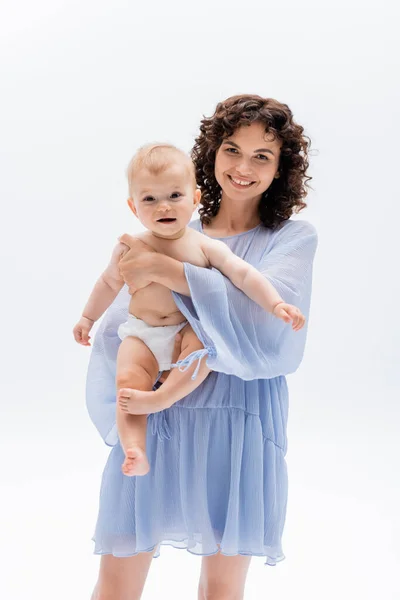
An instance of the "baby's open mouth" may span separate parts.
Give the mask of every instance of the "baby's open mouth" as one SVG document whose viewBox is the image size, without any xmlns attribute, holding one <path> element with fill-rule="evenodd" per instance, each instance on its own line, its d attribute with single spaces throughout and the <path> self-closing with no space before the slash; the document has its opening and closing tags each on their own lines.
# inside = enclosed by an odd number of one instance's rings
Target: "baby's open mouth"
<svg viewBox="0 0 400 600">
<path fill-rule="evenodd" d="M 163 219 L 158 219 L 157 222 L 164 223 L 171 223 L 176 221 L 176 219 L 174 218 L 161 218 Z"/>
</svg>

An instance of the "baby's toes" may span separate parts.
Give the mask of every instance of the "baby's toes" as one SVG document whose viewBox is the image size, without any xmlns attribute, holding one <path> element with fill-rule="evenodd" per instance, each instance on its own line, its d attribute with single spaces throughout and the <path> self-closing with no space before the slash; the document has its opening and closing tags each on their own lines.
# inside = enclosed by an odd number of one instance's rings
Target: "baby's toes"
<svg viewBox="0 0 400 600">
<path fill-rule="evenodd" d="M 126 456 L 124 462 L 122 466 L 122 470 L 125 474 L 130 472 L 133 468 L 133 465 L 134 461 L 132 457 Z"/>
</svg>

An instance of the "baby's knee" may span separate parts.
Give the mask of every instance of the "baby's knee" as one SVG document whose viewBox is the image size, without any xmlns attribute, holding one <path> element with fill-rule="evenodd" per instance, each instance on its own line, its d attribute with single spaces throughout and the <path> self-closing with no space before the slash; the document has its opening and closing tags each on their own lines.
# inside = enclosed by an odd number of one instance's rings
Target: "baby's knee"
<svg viewBox="0 0 400 600">
<path fill-rule="evenodd" d="M 125 367 L 117 372 L 116 379 L 116 384 L 117 388 L 151 389 L 154 382 L 152 377 L 150 373 L 143 367 L 139 365 L 132 365 L 128 367 Z"/>
</svg>

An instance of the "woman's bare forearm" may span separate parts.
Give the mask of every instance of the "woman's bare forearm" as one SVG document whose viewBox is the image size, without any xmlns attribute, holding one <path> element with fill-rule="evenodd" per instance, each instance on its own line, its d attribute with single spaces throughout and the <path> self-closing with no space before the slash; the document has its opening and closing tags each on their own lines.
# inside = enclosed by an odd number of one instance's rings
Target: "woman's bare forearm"
<svg viewBox="0 0 400 600">
<path fill-rule="evenodd" d="M 151 280 L 162 285 L 163 285 L 171 290 L 186 296 L 191 296 L 190 291 L 184 272 L 184 266 L 182 262 L 162 254 L 157 254 L 153 257 L 153 263 L 150 274 Z"/>
</svg>

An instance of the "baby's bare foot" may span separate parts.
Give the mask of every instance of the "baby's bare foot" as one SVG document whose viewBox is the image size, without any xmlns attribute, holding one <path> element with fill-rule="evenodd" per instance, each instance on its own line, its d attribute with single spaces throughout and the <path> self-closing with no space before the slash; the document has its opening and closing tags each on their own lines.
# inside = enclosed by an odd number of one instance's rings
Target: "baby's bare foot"
<svg viewBox="0 0 400 600">
<path fill-rule="evenodd" d="M 124 462 L 122 465 L 122 471 L 124 475 L 129 476 L 141 476 L 145 475 L 149 472 L 150 468 L 147 457 L 144 451 L 138 446 L 134 446 L 126 450 L 126 454 Z"/>
<path fill-rule="evenodd" d="M 144 391 L 126 388 L 123 388 L 118 391 L 117 400 L 122 411 L 127 413 L 139 415 L 155 413 L 160 411 L 167 407 L 164 401 L 164 396 L 161 394 L 161 390 L 153 391 Z"/>
</svg>

